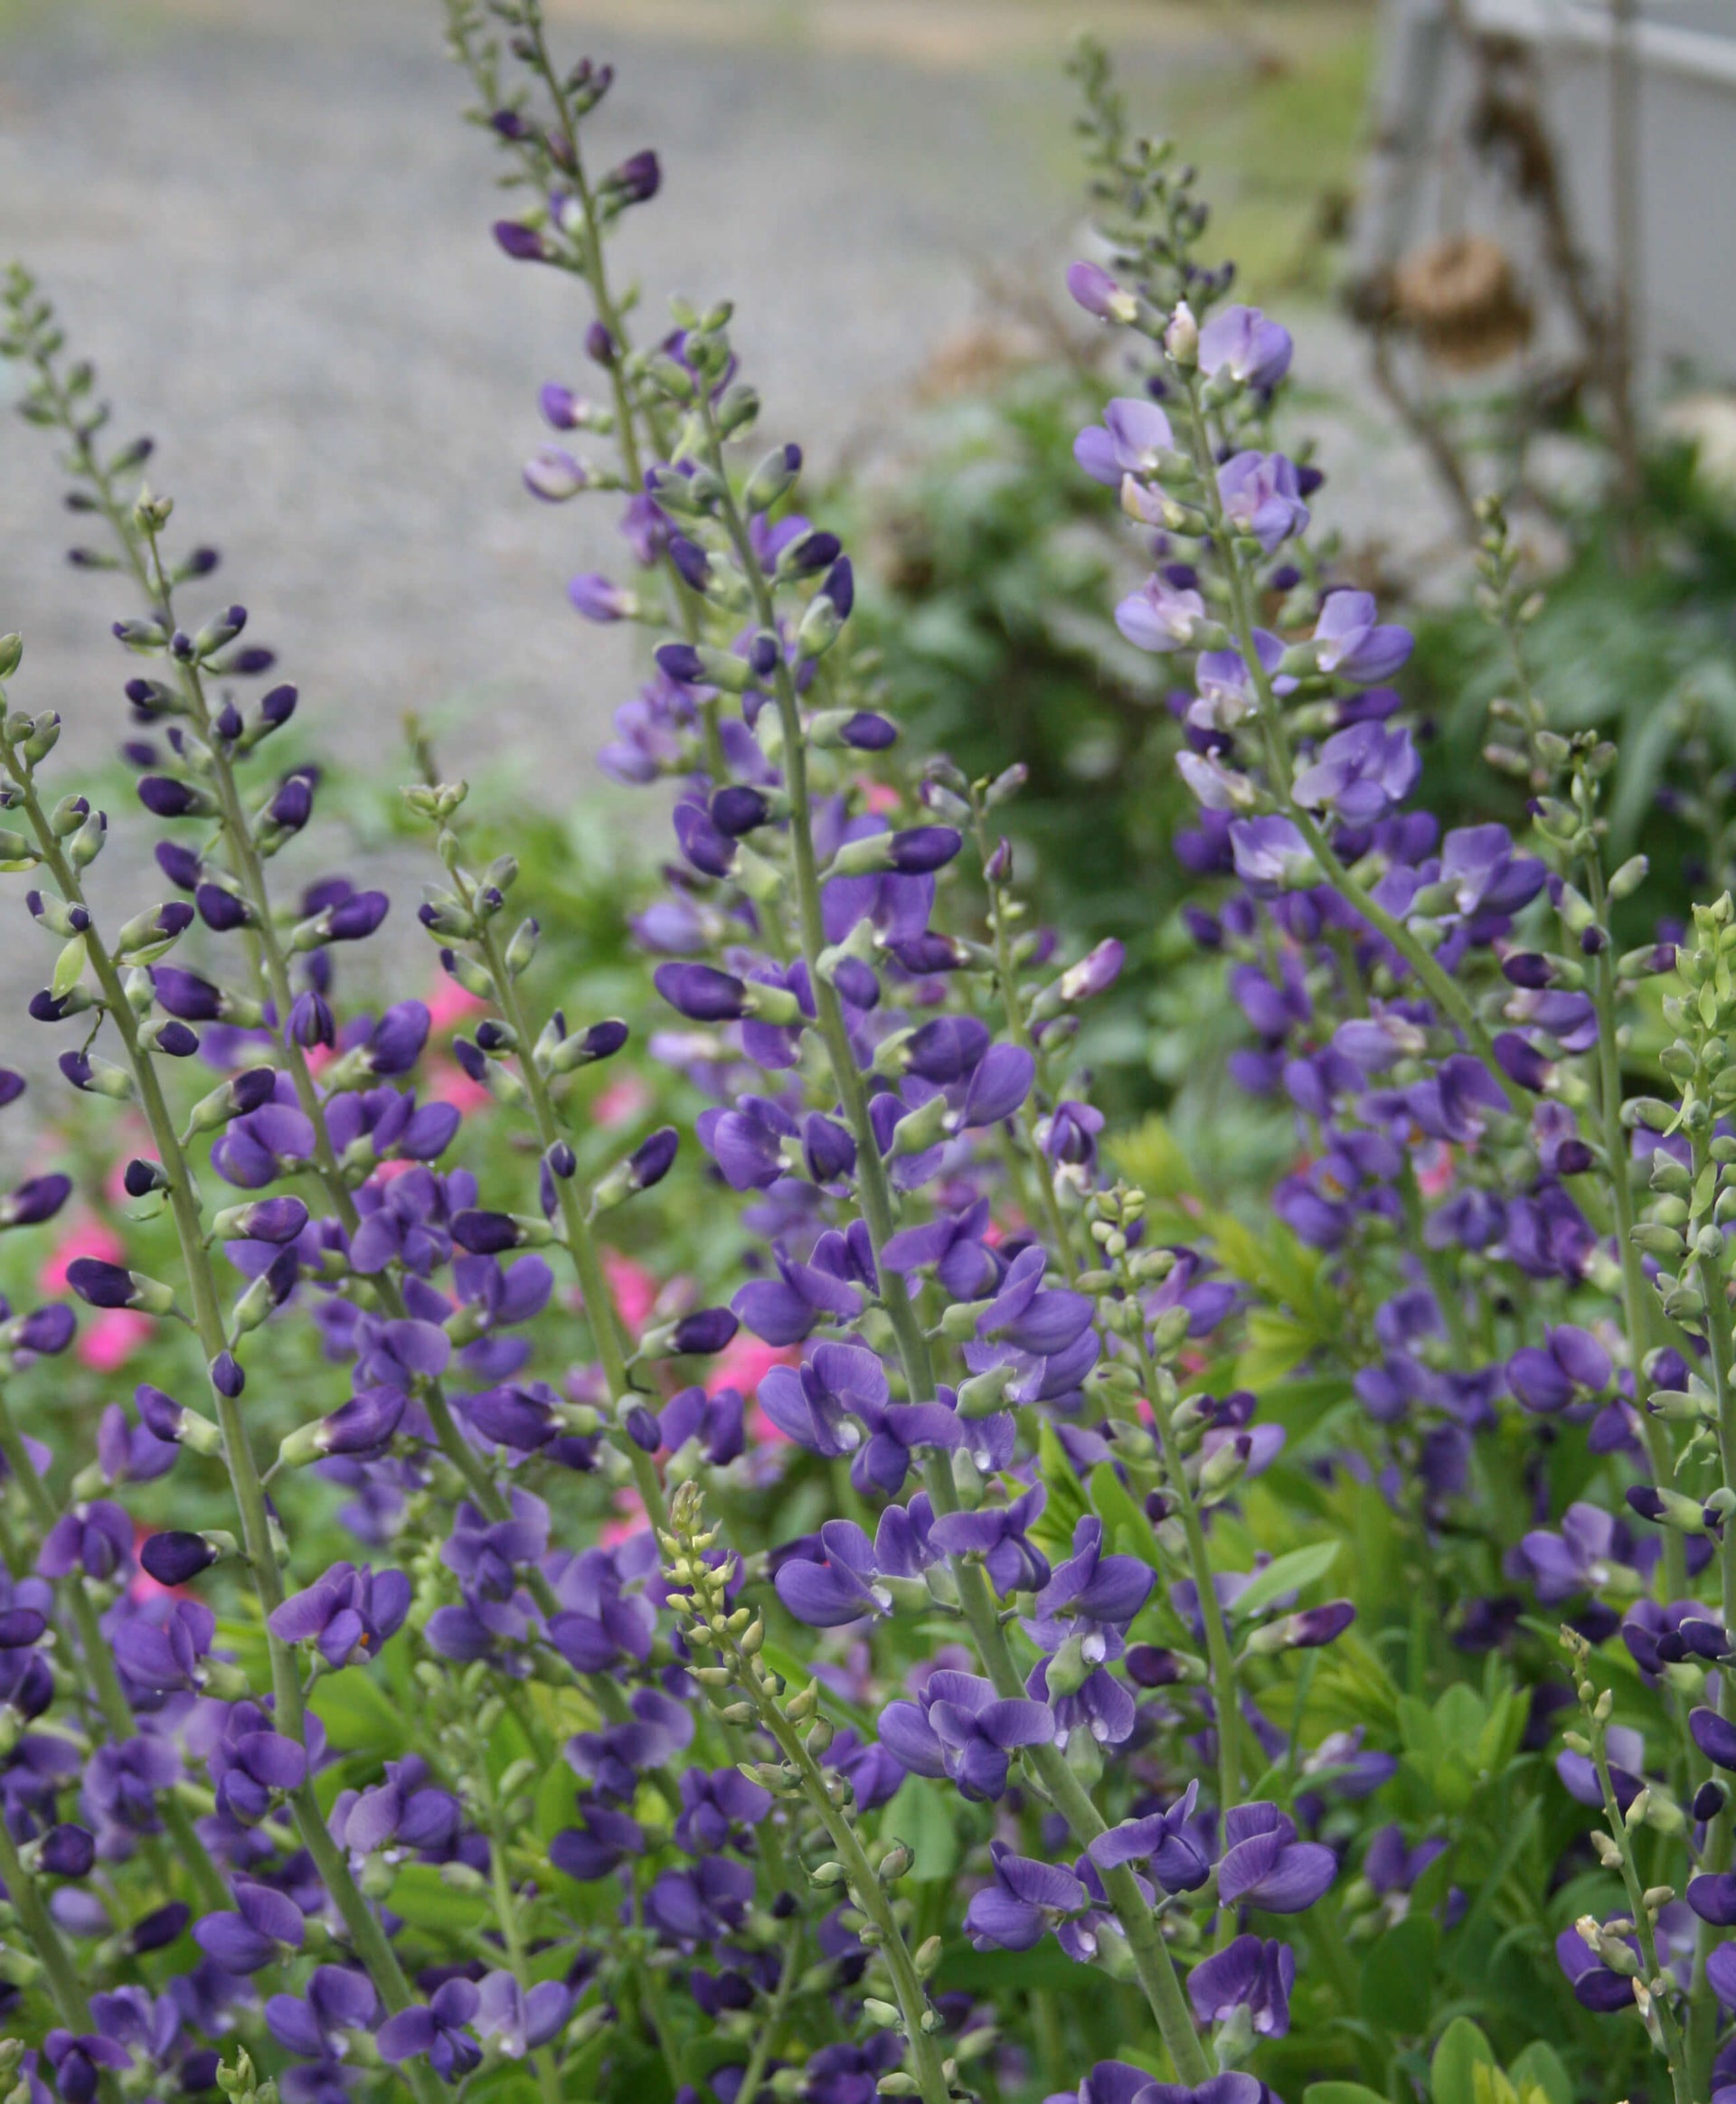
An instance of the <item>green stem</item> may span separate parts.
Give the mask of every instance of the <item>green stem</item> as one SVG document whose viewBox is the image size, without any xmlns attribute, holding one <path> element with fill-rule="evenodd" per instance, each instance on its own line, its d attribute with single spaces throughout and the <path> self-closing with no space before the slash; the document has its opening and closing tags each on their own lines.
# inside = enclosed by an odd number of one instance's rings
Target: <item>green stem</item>
<svg viewBox="0 0 1736 2104">
<path fill-rule="evenodd" d="M 609 1385 L 611 1405 L 633 1391 L 622 1343 L 622 1326 L 604 1270 L 583 1198 L 573 1178 L 552 1176 L 565 1241 L 580 1282 L 594 1344 Z M 561 1140 L 561 1127 L 547 1082 L 533 1054 L 533 1033 L 491 920 L 480 910 L 473 896 L 466 896 L 478 925 L 477 943 L 494 982 L 502 1014 L 516 1035 L 520 1050 L 518 1068 L 530 1101 L 541 1146 L 545 1154 Z M 613 1442 L 627 1458 L 646 1514 L 654 1526 L 666 1530 L 668 1520 L 663 1488 L 652 1458 L 630 1439 L 617 1436 Z"/>
<path fill-rule="evenodd" d="M 935 1392 L 929 1346 L 901 1278 L 880 1262 L 880 1252 L 894 1230 L 891 1188 L 868 1114 L 866 1095 L 835 989 L 818 968 L 825 936 L 807 786 L 806 745 L 794 682 L 780 651 L 773 687 L 780 722 L 801 948 L 835 1085 L 857 1147 L 858 1184 L 884 1307 L 891 1322 L 911 1401 L 926 1400 Z M 1101 1873 L 1159 2027 L 1183 2080 L 1197 2083 L 1210 2073 L 1171 1958 L 1133 1873 L 1126 1866 Z M 1024 1692 L 980 1562 L 951 1559 L 962 1605 L 985 1670 L 1002 1697 L 1022 1697 Z M 708 403 L 701 407 L 709 459 L 725 490 L 720 509 L 763 627 L 776 634 L 776 617 L 769 588 L 726 479 L 719 435 Z M 1108 1829 L 1093 1802 L 1059 1750 L 1052 1745 L 1028 1750 L 1044 1786 L 1081 1845 Z M 924 1481 L 936 1514 L 955 1513 L 959 1504 L 949 1469 L 937 1458 L 925 1467 Z"/>
<path fill-rule="evenodd" d="M 0 1817 L 0 1875 L 27 1937 L 30 1951 L 42 1967 L 56 2010 L 66 2027 L 76 2033 L 89 2033 L 95 2028 L 77 1964 L 62 1939 L 33 1876 L 25 1868 L 4 1819 Z"/>
<path fill-rule="evenodd" d="M 1597 1020 L 1598 1102 L 1601 1140 L 1608 1171 L 1621 1280 L 1623 1316 L 1634 1380 L 1634 1401 L 1642 1423 L 1649 1462 L 1659 1489 L 1675 1487 L 1675 1453 L 1668 1426 L 1646 1406 L 1650 1385 L 1644 1371 L 1656 1303 L 1644 1275 L 1639 1250 L 1633 1239 L 1635 1211 L 1629 1168 L 1631 1150 L 1621 1123 L 1622 1084 L 1617 1041 L 1616 980 L 1608 940 L 1595 958 L 1592 991 Z M 1665 1530 L 1661 1563 L 1665 1600 L 1680 1599 L 1687 1590 L 1684 1540 L 1675 1529 Z M 1607 899 L 1600 855 L 1594 852 L 1586 858 L 1590 898 L 1600 925 L 1606 920 Z M 1523 665 L 1514 643 L 1514 660 Z"/>
<path fill-rule="evenodd" d="M 1593 1759 L 1600 1788 L 1607 1825 L 1619 1854 L 1621 1873 L 1635 1930 L 1648 1968 L 1649 1982 L 1659 1982 L 1660 1973 L 1655 1929 L 1644 1901 L 1644 1892 L 1633 1856 L 1630 1837 L 1618 1803 L 1608 1762 L 1604 1726 L 1593 1721 L 1590 1737 Z M 1675 2104 L 1694 2104 L 1694 2093 L 1681 2033 L 1668 2004 L 1660 1993 L 1654 1997 L 1654 2007 L 1665 2042 L 1667 2063 Z"/>
</svg>

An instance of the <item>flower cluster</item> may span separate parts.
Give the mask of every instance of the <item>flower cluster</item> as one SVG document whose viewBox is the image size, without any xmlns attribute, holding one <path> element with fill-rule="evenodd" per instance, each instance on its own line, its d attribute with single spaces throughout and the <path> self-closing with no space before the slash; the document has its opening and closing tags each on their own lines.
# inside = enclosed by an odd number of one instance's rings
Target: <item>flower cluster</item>
<svg viewBox="0 0 1736 2104">
<path fill-rule="evenodd" d="M 1076 443 L 1079 468 L 1116 493 L 1146 577 L 1116 609 L 1123 636 L 1172 665 L 1179 769 L 1201 807 L 1182 854 L 1206 889 L 1187 920 L 1249 1027 L 1232 1074 L 1294 1127 L 1295 1155 L 1258 1224 L 1215 1203 L 1162 1134 L 1109 1135 L 1077 1054 L 1081 1022 L 1124 961 L 1033 924 L 1014 869 L 1019 767 L 984 779 L 903 748 L 897 700 L 855 643 L 854 557 L 802 505 L 801 449 L 764 437 L 723 304 L 674 302 L 667 333 L 636 345 L 607 236 L 660 188 L 654 152 L 594 165 L 609 69 L 555 61 L 536 0 L 448 0 L 451 42 L 524 205 L 493 230 L 505 258 L 570 276 L 588 301 L 587 364 L 543 385 L 531 495 L 619 503 L 618 570 L 573 578 L 567 618 L 647 628 L 646 676 L 601 760 L 670 822 L 661 894 L 635 901 L 636 1020 L 573 1014 L 536 990 L 542 930 L 520 872 L 429 753 L 405 803 L 435 852 L 420 912 L 441 991 L 364 1011 L 344 997 L 336 958 L 382 928 L 389 899 L 325 870 L 272 882 L 314 844 L 320 769 L 283 748 L 297 699 L 237 605 L 193 608 L 217 553 L 175 548 L 170 520 L 28 276 L 8 280 L 6 350 L 32 375 L 24 410 L 63 440 L 73 507 L 108 535 L 74 559 L 120 586 L 130 772 L 169 896 L 114 922 L 87 884 L 108 817 L 53 777 L 59 721 L 15 706 L 23 645 L 0 640 L 0 857 L 57 948 L 31 1010 L 123 1169 L 61 1252 L 68 1292 L 0 1326 L 0 1953 L 6 2071 L 24 2101 L 155 2096 L 612 2099 L 646 2085 L 684 2104 L 1076 2095 L 1082 2104 L 1363 2104 L 1430 2070 L 1437 2104 L 1575 2093 L 1498 1954 L 1574 2013 L 1637 2014 L 1618 2045 L 1561 2031 L 1581 2064 L 1656 2054 L 1676 2100 L 1736 2096 L 1732 1838 L 1736 1507 L 1727 1247 L 1736 920 L 1727 900 L 1622 953 L 1614 921 L 1644 872 L 1604 863 L 1609 748 L 1550 730 L 1525 679 L 1529 608 L 1498 512 L 1486 516 L 1484 588 L 1515 668 L 1495 759 L 1533 779 L 1533 835 L 1434 823 L 1397 691 L 1410 637 L 1307 540 L 1319 471 L 1277 438 L 1291 338 L 1195 258 L 1205 215 L 1165 150 L 1130 138 L 1099 63 L 1082 63 L 1102 249 L 1067 279 L 1089 316 L 1127 333 L 1135 379 Z M 638 1048 L 683 1120 L 627 1134 L 599 1113 L 590 1071 Z M 1622 1033 L 1668 973 L 1664 1097 L 1625 1097 Z M 47 1167 L 0 1201 L 0 1227 L 33 1231 L 85 1198 Z M 101 1392 L 87 1446 L 42 1371 L 74 1346 Z M 647 1276 L 620 1247 L 655 1245 L 678 1210 L 697 1217 L 703 1258 Z M 1505 2073 L 1467 2006 L 1521 2052 Z M 153 1377 L 112 1392 L 135 1350 Z"/>
</svg>

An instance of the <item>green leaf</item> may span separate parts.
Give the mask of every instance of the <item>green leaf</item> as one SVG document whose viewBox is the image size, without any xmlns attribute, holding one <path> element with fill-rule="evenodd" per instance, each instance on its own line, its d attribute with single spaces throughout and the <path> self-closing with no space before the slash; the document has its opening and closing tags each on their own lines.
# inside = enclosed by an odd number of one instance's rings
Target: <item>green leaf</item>
<svg viewBox="0 0 1736 2104">
<path fill-rule="evenodd" d="M 1420 2036 L 1429 2029 L 1439 1931 L 1431 1917 L 1410 1915 L 1381 1936 L 1361 1967 L 1360 2001 L 1363 2018 L 1382 2031 L 1398 2036 Z"/>
<path fill-rule="evenodd" d="M 434 1931 L 460 1932 L 479 1927 L 492 1916 L 491 1901 L 486 1892 L 464 1891 L 443 1881 L 438 1864 L 409 1863 L 400 1869 L 388 1895 L 387 1905 L 412 1926 Z"/>
<path fill-rule="evenodd" d="M 915 1860 L 910 1875 L 918 1882 L 944 1882 L 953 1875 L 958 1864 L 958 1845 L 952 1817 L 953 1792 L 924 1778 L 909 1774 L 882 1816 L 881 1833 L 883 1839 L 901 1841 L 912 1851 Z"/>
<path fill-rule="evenodd" d="M 558 1834 L 574 1824 L 577 1818 L 577 1792 L 574 1774 L 563 1760 L 556 1760 L 544 1771 L 537 1788 L 533 1816 L 533 1829 L 537 1839 L 545 1845 Z"/>
<path fill-rule="evenodd" d="M 1099 1463 L 1090 1477 L 1089 1492 L 1091 1506 L 1103 1524 L 1106 1551 L 1129 1552 L 1156 1570 L 1163 1567 L 1161 1553 L 1150 1524 L 1109 1461 Z"/>
<path fill-rule="evenodd" d="M 1513 2063 L 1509 2074 L 1523 2098 L 1530 2088 L 1542 2089 L 1550 2104 L 1574 2104 L 1574 2085 L 1554 2048 L 1540 2040 L 1528 2046 Z"/>
<path fill-rule="evenodd" d="M 1249 1585 L 1238 1596 L 1231 1610 L 1235 1619 L 1244 1619 L 1289 1592 L 1302 1590 L 1325 1576 L 1335 1562 L 1341 1544 L 1335 1540 L 1311 1544 L 1281 1556 L 1254 1574 Z"/>
<path fill-rule="evenodd" d="M 1345 2080 L 1330 2080 L 1309 2085 L 1304 2093 L 1304 2104 L 1390 2104 L 1390 2099 L 1363 2084 Z"/>
<path fill-rule="evenodd" d="M 384 1693 L 367 1671 L 351 1666 L 336 1674 L 320 1677 L 310 1694 L 307 1706 L 323 1722 L 332 1744 L 343 1751 L 362 1751 L 384 1760 L 401 1757 L 407 1748 L 407 1730 L 411 1721 Z"/>
<path fill-rule="evenodd" d="M 1481 2029 L 1468 2018 L 1460 2014 L 1446 2028 L 1435 2050 L 1430 2065 L 1430 2094 L 1433 2104 L 1476 2104 L 1474 2068 L 1477 2065 L 1496 2066 L 1494 2052 Z"/>
<path fill-rule="evenodd" d="M 51 983 L 52 990 L 56 998 L 63 997 L 78 986 L 83 975 L 87 959 L 85 937 L 79 935 L 67 943 L 57 958 Z"/>
</svg>

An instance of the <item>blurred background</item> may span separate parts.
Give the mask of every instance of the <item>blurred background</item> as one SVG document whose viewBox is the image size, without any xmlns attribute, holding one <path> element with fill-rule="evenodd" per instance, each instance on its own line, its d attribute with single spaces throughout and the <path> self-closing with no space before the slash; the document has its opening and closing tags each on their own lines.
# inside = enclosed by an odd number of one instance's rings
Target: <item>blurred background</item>
<svg viewBox="0 0 1736 2104">
<path fill-rule="evenodd" d="M 1736 755 L 1732 538 L 1720 482 L 1736 454 L 1728 396 L 1736 278 L 1720 155 L 1736 156 L 1736 8 L 1717 0 L 550 0 L 557 38 L 614 61 L 619 82 L 599 122 L 611 156 L 656 145 L 665 186 L 619 239 L 654 320 L 670 291 L 737 300 L 737 342 L 768 405 L 763 429 L 809 448 L 863 561 L 867 616 L 907 719 L 972 768 L 1032 763 L 1020 823 L 1043 903 L 1080 940 L 1123 934 L 1133 965 L 1090 1049 L 1122 1108 L 1170 1100 L 1238 1029 L 1178 922 L 1172 834 L 1184 822 L 1161 664 L 1124 646 L 1109 618 L 1130 558 L 1071 464 L 1071 437 L 1117 379 L 1059 286 L 1084 220 L 1066 50 L 1087 29 L 1111 48 L 1136 127 L 1174 130 L 1215 208 L 1216 252 L 1238 258 L 1241 295 L 1281 312 L 1299 343 L 1288 447 L 1327 469 L 1316 500 L 1344 577 L 1382 589 L 1423 630 L 1406 693 L 1430 740 L 1438 803 L 1491 800 L 1477 755 L 1495 671 L 1465 593 L 1475 495 L 1499 487 L 1557 589 L 1549 661 L 1563 720 L 1618 721 L 1646 741 L 1620 820 L 1637 838 L 1684 758 L 1703 782 Z M 562 595 L 574 571 L 624 568 L 606 504 L 542 507 L 520 486 L 542 380 L 580 381 L 581 320 L 561 278 L 505 265 L 489 238 L 496 167 L 443 48 L 439 0 L 0 0 L 0 254 L 32 265 L 118 405 L 117 432 L 154 434 L 153 486 L 175 495 L 190 538 L 222 548 L 215 596 L 240 599 L 303 694 L 304 745 L 333 764 L 323 810 L 409 903 L 419 864 L 393 842 L 407 711 L 430 724 L 444 769 L 471 776 L 516 845 L 541 843 L 578 940 L 603 956 L 620 944 L 620 863 L 662 849 L 661 808 L 608 788 L 592 759 L 638 675 L 636 635 L 580 623 Z M 0 423 L 0 624 L 27 632 L 30 706 L 60 708 L 76 759 L 99 766 L 121 733 L 112 581 L 67 566 L 51 450 L 11 418 Z M 1686 831 L 1666 807 L 1665 857 L 1710 873 L 1724 852 L 1719 814 Z M 11 951 L 5 977 L 33 985 L 41 960 Z"/>
</svg>

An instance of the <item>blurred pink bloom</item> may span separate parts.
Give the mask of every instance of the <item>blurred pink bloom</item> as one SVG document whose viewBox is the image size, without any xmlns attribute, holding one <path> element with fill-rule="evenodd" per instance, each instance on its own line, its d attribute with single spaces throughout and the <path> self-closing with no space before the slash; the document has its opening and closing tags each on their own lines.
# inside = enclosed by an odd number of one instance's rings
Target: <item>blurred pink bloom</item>
<svg viewBox="0 0 1736 2104">
<path fill-rule="evenodd" d="M 80 1327 L 74 1349 L 80 1362 L 99 1373 L 111 1373 L 120 1369 L 150 1337 L 153 1327 L 152 1319 L 132 1309 L 109 1309 L 96 1314 Z"/>
<path fill-rule="evenodd" d="M 89 1257 L 110 1263 L 125 1263 L 125 1246 L 114 1230 L 95 1216 L 84 1212 L 69 1221 L 39 1274 L 39 1284 L 45 1291 L 58 1292 L 66 1290 L 68 1267 L 79 1258 Z"/>
<path fill-rule="evenodd" d="M 625 1072 L 600 1091 L 590 1108 L 593 1122 L 606 1128 L 614 1127 L 632 1122 L 652 1105 L 653 1095 L 648 1084 L 636 1073 Z"/>
<path fill-rule="evenodd" d="M 617 1251 L 606 1250 L 601 1260 L 616 1307 L 629 1330 L 637 1333 L 644 1327 L 656 1302 L 659 1290 L 658 1281 L 649 1271 Z"/>
<path fill-rule="evenodd" d="M 427 995 L 426 1004 L 429 1011 L 431 1033 L 440 1034 L 449 1031 L 469 1017 L 486 1009 L 487 1003 L 459 986 L 456 981 L 442 974 Z"/>
<path fill-rule="evenodd" d="M 428 1092 L 432 1099 L 455 1105 L 462 1115 L 468 1116 L 490 1105 L 493 1099 L 486 1087 L 475 1081 L 453 1061 L 437 1057 L 429 1062 Z"/>
</svg>

